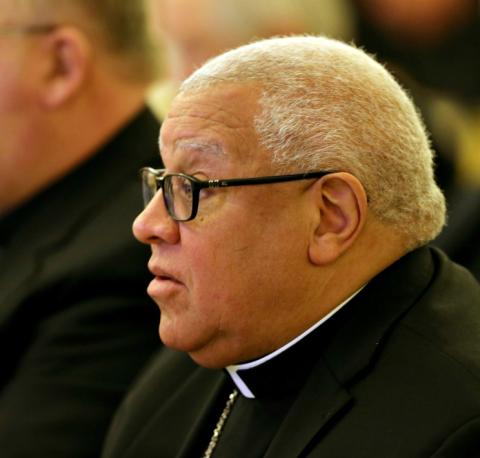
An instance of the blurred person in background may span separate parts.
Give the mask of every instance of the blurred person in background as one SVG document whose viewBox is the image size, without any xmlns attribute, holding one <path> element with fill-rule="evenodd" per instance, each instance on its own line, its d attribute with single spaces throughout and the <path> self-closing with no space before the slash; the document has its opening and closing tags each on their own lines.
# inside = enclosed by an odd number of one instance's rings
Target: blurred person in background
<svg viewBox="0 0 480 458">
<path fill-rule="evenodd" d="M 136 373 L 159 343 L 152 323 L 158 314 L 145 293 L 147 251 L 133 241 L 131 223 L 141 204 L 137 189 L 139 167 L 147 163 L 159 165 L 156 148 L 159 123 L 145 107 L 145 91 L 157 73 L 156 52 L 147 27 L 144 3 L 119 0 L 0 0 L 0 347 L 2 351 L 0 374 L 0 456 L 5 457 L 95 457 L 113 411 Z"/>
<path fill-rule="evenodd" d="M 400 65 L 425 86 L 440 90 L 467 103 L 471 97 L 480 98 L 480 63 L 477 59 L 480 41 L 479 20 L 479 0 L 352 0 L 358 17 L 356 34 L 358 39 L 370 49 L 375 49 L 383 59 L 389 59 Z"/>
<path fill-rule="evenodd" d="M 335 38 L 346 39 L 352 36 L 354 22 L 348 0 L 186 0 L 153 0 L 153 26 L 165 47 L 167 67 L 165 79 L 151 92 L 150 97 L 153 105 L 160 115 L 164 116 L 173 97 L 182 81 L 207 60 L 231 48 L 247 43 L 256 38 L 265 38 L 275 35 L 298 33 L 323 33 Z"/>
</svg>

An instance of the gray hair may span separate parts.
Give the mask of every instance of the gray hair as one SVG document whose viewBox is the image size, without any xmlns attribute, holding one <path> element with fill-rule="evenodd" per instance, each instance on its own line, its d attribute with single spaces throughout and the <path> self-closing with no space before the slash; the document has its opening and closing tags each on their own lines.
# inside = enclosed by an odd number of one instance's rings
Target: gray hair
<svg viewBox="0 0 480 458">
<path fill-rule="evenodd" d="M 159 65 L 157 57 L 158 52 L 150 30 L 149 7 L 149 0 L 17 0 L 24 13 L 34 19 L 36 23 L 66 23 L 76 25 L 94 34 L 93 39 L 100 38 L 100 42 L 116 60 L 122 68 L 124 75 L 135 81 L 150 82 L 157 77 Z"/>
<path fill-rule="evenodd" d="M 292 36 L 259 41 L 228 52 L 209 61 L 182 84 L 180 92 L 203 88 L 222 83 L 254 83 L 263 91 L 259 101 L 261 112 L 253 121 L 261 145 L 271 152 L 273 164 L 285 173 L 323 169 L 349 172 L 361 180 L 369 199 L 369 207 L 375 217 L 403 236 L 407 247 L 412 249 L 431 240 L 438 234 L 445 222 L 445 198 L 435 182 L 433 171 L 433 154 L 424 125 L 410 98 L 384 67 L 361 50 L 339 41 L 317 36 Z"/>
</svg>

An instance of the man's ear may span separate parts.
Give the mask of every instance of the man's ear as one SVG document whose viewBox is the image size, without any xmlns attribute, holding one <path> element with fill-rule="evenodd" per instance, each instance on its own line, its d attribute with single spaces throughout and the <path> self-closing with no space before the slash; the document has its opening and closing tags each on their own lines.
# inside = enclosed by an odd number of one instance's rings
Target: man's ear
<svg viewBox="0 0 480 458">
<path fill-rule="evenodd" d="M 51 33 L 44 42 L 44 55 L 46 59 L 45 69 L 41 91 L 41 99 L 43 104 L 48 108 L 56 108 L 66 103 L 77 94 L 86 80 L 90 68 L 91 60 L 91 48 L 90 43 L 82 31 L 70 26 L 60 26 Z"/>
<path fill-rule="evenodd" d="M 368 206 L 366 192 L 359 180 L 349 173 L 341 172 L 327 175 L 315 183 L 310 190 L 313 194 L 314 202 L 316 207 L 317 217 L 309 245 L 309 259 L 313 264 L 326 265 L 334 261 L 351 246 L 360 233 L 366 221 Z"/>
</svg>

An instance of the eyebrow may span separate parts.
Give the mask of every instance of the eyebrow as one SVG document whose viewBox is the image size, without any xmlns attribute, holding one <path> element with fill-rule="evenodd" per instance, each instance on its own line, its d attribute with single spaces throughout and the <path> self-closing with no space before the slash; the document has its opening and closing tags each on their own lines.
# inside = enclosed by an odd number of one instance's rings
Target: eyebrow
<svg viewBox="0 0 480 458">
<path fill-rule="evenodd" d="M 174 153 L 177 149 L 182 149 L 182 150 L 199 152 L 221 156 L 226 155 L 220 143 L 206 140 L 202 139 L 190 138 L 180 138 L 175 141 L 173 145 L 173 149 Z M 162 142 L 159 142 L 160 146 L 160 152 L 163 148 Z"/>
</svg>

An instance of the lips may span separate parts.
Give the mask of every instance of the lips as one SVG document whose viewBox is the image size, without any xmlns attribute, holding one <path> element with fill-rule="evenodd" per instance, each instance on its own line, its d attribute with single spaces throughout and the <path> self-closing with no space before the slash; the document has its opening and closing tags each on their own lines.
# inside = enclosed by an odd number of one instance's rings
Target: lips
<svg viewBox="0 0 480 458">
<path fill-rule="evenodd" d="M 169 298 L 185 285 L 178 279 L 178 275 L 168 270 L 157 265 L 149 264 L 149 270 L 155 277 L 150 283 L 147 289 L 147 293 L 153 298 L 163 301 Z"/>
<path fill-rule="evenodd" d="M 157 279 L 164 281 L 171 281 L 175 282 L 180 283 L 175 277 L 168 274 L 154 274 Z"/>
<path fill-rule="evenodd" d="M 173 270 L 165 268 L 155 264 L 154 263 L 150 261 L 148 265 L 148 267 L 151 273 L 156 277 L 162 280 L 167 280 L 176 282 L 181 283 L 179 279 L 179 277 Z"/>
</svg>

